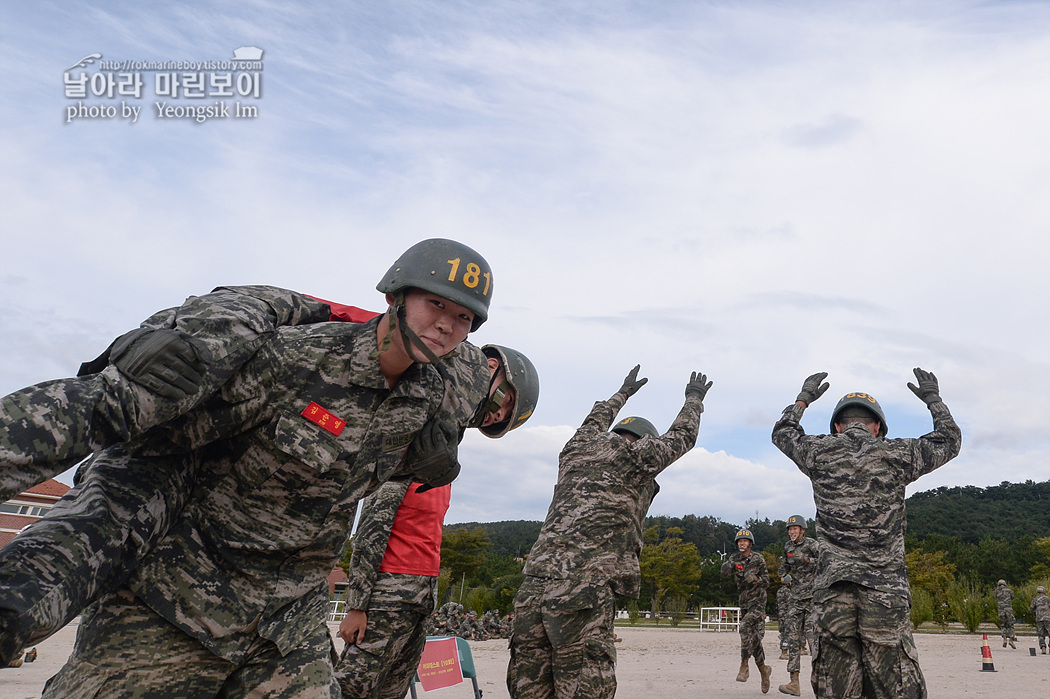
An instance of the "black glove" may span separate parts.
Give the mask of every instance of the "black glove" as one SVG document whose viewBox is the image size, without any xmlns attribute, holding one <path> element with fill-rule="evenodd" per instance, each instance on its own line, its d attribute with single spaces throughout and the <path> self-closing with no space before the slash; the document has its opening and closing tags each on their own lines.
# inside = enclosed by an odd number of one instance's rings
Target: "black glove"
<svg viewBox="0 0 1050 699">
<path fill-rule="evenodd" d="M 919 368 L 914 368 L 913 372 L 918 382 L 918 387 L 910 382 L 906 385 L 913 393 L 927 404 L 927 406 L 940 401 L 938 380 L 932 372 L 927 372 Z"/>
<path fill-rule="evenodd" d="M 425 484 L 418 488 L 416 492 L 424 492 L 429 489 L 446 485 L 452 482 L 459 474 L 458 452 L 459 434 L 457 427 L 448 420 L 432 420 L 424 425 L 410 446 L 406 455 L 406 462 L 409 467 L 413 480 Z"/>
<path fill-rule="evenodd" d="M 636 365 L 629 373 L 625 379 L 623 384 L 619 391 L 630 397 L 634 395 L 641 387 L 647 383 L 647 378 L 638 379 L 637 376 L 640 369 L 640 365 Z"/>
<path fill-rule="evenodd" d="M 708 382 L 706 376 L 695 371 L 691 373 L 691 378 L 685 389 L 686 398 L 692 395 L 698 396 L 700 401 L 703 401 L 713 382 Z"/>
<path fill-rule="evenodd" d="M 828 376 L 827 372 L 822 372 L 809 376 L 804 382 L 802 389 L 795 400 L 804 402 L 808 406 L 818 399 L 828 390 L 829 386 L 828 382 L 820 383 Z"/>
<path fill-rule="evenodd" d="M 109 359 L 123 375 L 160 396 L 176 400 L 180 400 L 197 392 L 211 360 L 211 355 L 205 344 L 198 339 L 171 329 L 138 328 L 118 337 L 111 347 Z"/>
</svg>

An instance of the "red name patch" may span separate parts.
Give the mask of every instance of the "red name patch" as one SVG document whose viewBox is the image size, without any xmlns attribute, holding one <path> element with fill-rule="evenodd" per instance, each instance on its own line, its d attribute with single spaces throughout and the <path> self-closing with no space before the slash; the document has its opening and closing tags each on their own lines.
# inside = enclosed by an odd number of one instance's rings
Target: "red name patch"
<svg viewBox="0 0 1050 699">
<path fill-rule="evenodd" d="M 793 557 L 793 553 L 792 552 L 788 552 L 787 555 L 789 557 Z"/>
<path fill-rule="evenodd" d="M 346 424 L 345 420 L 340 419 L 315 402 L 311 402 L 302 413 L 302 416 L 315 423 L 327 431 L 337 436 L 341 434 Z"/>
<path fill-rule="evenodd" d="M 735 564 L 735 567 L 738 569 L 742 570 L 744 567 L 743 565 L 738 563 L 739 564 Z"/>
</svg>

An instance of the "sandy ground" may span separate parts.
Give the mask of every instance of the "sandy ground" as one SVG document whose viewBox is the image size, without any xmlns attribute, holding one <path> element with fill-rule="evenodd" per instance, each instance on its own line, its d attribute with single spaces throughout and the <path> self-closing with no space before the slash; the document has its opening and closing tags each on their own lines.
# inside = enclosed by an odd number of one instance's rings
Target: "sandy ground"
<svg viewBox="0 0 1050 699">
<path fill-rule="evenodd" d="M 734 633 L 689 630 L 618 627 L 616 633 L 624 639 L 618 645 L 618 696 L 622 699 L 692 699 L 711 696 L 760 696 L 758 673 L 753 670 L 747 683 L 734 682 L 739 662 L 738 636 Z M 990 637 L 992 657 L 996 672 L 982 672 L 981 635 L 918 634 L 916 640 L 931 699 L 954 699 L 965 697 L 996 699 L 1050 695 L 1050 655 L 1031 657 L 1028 649 L 1037 645 L 1033 637 L 1021 637 L 1017 650 L 1003 649 L 999 637 Z M 15 669 L 0 669 L 0 699 L 20 699 L 39 696 L 45 681 L 59 669 L 71 650 L 76 628 L 75 622 L 38 647 L 39 661 Z M 509 655 L 505 639 L 470 643 L 485 699 L 509 699 L 504 680 Z M 784 696 L 777 691 L 778 684 L 787 682 L 786 661 L 777 661 L 776 631 L 766 633 L 765 646 L 774 670 L 770 696 Z M 428 693 L 438 699 L 470 698 L 469 684 Z M 809 658 L 803 657 L 803 697 L 814 696 L 808 684 Z"/>
</svg>

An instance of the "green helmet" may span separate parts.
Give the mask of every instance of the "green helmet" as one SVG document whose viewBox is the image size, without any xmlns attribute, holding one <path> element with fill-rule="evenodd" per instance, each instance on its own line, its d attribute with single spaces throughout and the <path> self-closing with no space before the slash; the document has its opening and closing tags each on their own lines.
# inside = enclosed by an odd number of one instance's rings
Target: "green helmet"
<svg viewBox="0 0 1050 699">
<path fill-rule="evenodd" d="M 502 422 L 480 427 L 481 432 L 490 438 L 498 438 L 524 424 L 533 413 L 538 401 L 539 391 L 538 374 L 532 362 L 521 352 L 505 346 L 491 344 L 481 347 L 487 357 L 498 359 L 505 370 L 506 382 L 517 392 L 511 415 Z M 506 391 L 505 386 L 499 386 L 492 399 L 496 401 L 497 410 Z M 491 410 L 491 406 L 486 405 L 487 410 Z"/>
<path fill-rule="evenodd" d="M 1046 588 L 1041 585 L 1037 587 L 1036 591 L 1037 593 L 1046 594 Z"/>
<path fill-rule="evenodd" d="M 845 395 L 838 403 L 833 411 L 830 423 L 830 431 L 833 435 L 836 431 L 834 426 L 841 412 L 850 406 L 861 406 L 871 413 L 874 418 L 880 421 L 879 437 L 885 437 L 888 430 L 884 413 L 876 399 L 868 394 L 857 392 L 852 392 Z"/>
<path fill-rule="evenodd" d="M 788 527 L 795 526 L 800 526 L 804 530 L 807 528 L 806 519 L 803 515 L 793 515 L 788 518 L 786 526 Z"/>
<path fill-rule="evenodd" d="M 618 433 L 627 433 L 632 434 L 639 438 L 647 436 L 654 437 L 658 437 L 659 433 L 653 424 L 645 418 L 633 416 L 623 419 L 614 425 L 611 431 Z"/>
<path fill-rule="evenodd" d="M 378 292 L 393 294 L 411 288 L 417 288 L 436 294 L 468 309 L 475 314 L 471 330 L 475 331 L 487 318 L 492 292 L 493 279 L 490 267 L 481 255 L 466 245 L 452 240 L 435 238 L 422 241 L 410 247 L 397 259 L 377 285 Z"/>
<path fill-rule="evenodd" d="M 1000 579 L 997 583 L 998 586 L 1004 586 L 1007 584 L 1005 580 L 1004 579 Z"/>
<path fill-rule="evenodd" d="M 753 535 L 749 530 L 745 529 L 741 529 L 736 533 L 735 541 L 739 541 L 741 539 L 746 539 L 750 540 L 753 545 L 755 541 Z"/>
</svg>

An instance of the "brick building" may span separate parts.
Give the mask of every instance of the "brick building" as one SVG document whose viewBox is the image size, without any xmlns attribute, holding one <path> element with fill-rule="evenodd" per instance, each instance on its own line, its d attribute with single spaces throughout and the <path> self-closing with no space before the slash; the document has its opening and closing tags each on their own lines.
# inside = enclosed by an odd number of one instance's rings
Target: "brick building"
<svg viewBox="0 0 1050 699">
<path fill-rule="evenodd" d="M 53 479 L 51 479 L 26 491 L 12 499 L 0 505 L 0 546 L 10 542 L 24 528 L 41 517 L 71 488 Z"/>
</svg>

